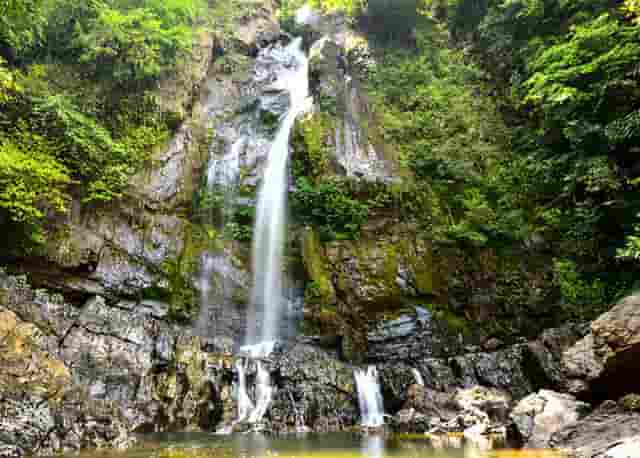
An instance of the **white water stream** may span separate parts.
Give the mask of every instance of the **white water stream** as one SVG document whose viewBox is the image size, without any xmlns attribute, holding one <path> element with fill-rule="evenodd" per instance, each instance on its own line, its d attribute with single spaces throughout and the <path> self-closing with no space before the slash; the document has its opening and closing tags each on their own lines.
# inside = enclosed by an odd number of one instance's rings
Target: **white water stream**
<svg viewBox="0 0 640 458">
<path fill-rule="evenodd" d="M 412 368 L 411 370 L 414 377 L 417 385 L 424 386 L 425 386 L 425 383 L 423 378 L 421 374 L 416 368 Z"/>
<path fill-rule="evenodd" d="M 354 373 L 358 394 L 361 417 L 361 425 L 364 427 L 375 428 L 384 425 L 384 413 L 383 400 L 378 379 L 378 374 L 376 366 L 369 366 L 366 370 L 362 369 L 355 369 Z"/>
<path fill-rule="evenodd" d="M 220 430 L 221 433 L 231 433 L 234 425 L 243 422 L 256 424 L 261 422 L 271 403 L 275 391 L 268 368 L 261 359 L 268 357 L 273 351 L 278 338 L 286 300 L 284 295 L 282 271 L 286 221 L 286 197 L 288 186 L 287 166 L 289 155 L 289 140 L 296 118 L 309 106 L 308 60 L 302 49 L 302 39 L 296 39 L 284 48 L 276 47 L 265 50 L 270 60 L 282 63 L 282 69 L 278 71 L 277 78 L 269 87 L 274 92 L 287 91 L 290 97 L 290 107 L 283 117 L 268 154 L 266 165 L 262 174 L 262 183 L 259 191 L 253 241 L 253 285 L 250 311 L 247 317 L 247 326 L 244 346 L 240 349 L 241 357 L 236 363 L 237 376 L 236 395 L 238 406 L 238 415 L 233 424 Z M 209 181 L 227 181 L 234 178 L 224 170 L 212 167 L 209 171 Z M 247 378 L 248 364 L 256 358 L 256 370 L 253 401 Z M 238 164 L 236 149 L 240 151 L 244 142 L 239 140 L 232 146 L 227 163 Z"/>
<path fill-rule="evenodd" d="M 287 165 L 289 154 L 289 138 L 296 119 L 309 105 L 308 60 L 302 49 L 302 40 L 297 38 L 284 49 L 285 56 L 292 58 L 292 66 L 284 69 L 272 87 L 277 90 L 286 90 L 290 95 L 290 108 L 283 118 L 269 152 L 259 193 L 253 241 L 253 281 L 252 303 L 257 316 L 248 318 L 252 325 L 247 326 L 246 344 L 250 345 L 276 340 L 279 336 L 279 328 L 285 301 L 283 292 L 282 263 L 285 239 L 286 215 L 286 197 L 288 185 Z"/>
</svg>

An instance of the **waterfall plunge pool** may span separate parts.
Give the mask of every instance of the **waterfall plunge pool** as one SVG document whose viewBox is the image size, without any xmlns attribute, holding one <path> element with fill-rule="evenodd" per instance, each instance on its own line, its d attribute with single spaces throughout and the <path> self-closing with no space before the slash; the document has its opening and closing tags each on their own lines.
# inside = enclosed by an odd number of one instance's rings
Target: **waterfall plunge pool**
<svg viewBox="0 0 640 458">
<path fill-rule="evenodd" d="M 257 433 L 237 434 L 218 436 L 209 433 L 165 433 L 140 436 L 138 444 L 127 451 L 88 451 L 80 454 L 80 458 L 280 458 L 381 458 L 385 457 L 402 458 L 567 458 L 563 453 L 547 450 L 522 450 L 504 449 L 482 450 L 487 444 L 478 446 L 466 443 L 461 437 L 447 436 L 429 438 L 416 435 L 398 435 L 343 433 L 311 434 L 297 434 L 274 436 Z"/>
</svg>

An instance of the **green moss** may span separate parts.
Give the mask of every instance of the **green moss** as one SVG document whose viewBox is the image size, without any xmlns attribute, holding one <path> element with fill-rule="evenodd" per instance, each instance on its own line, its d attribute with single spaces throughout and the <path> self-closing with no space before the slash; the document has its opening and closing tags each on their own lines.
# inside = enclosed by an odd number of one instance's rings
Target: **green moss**
<svg viewBox="0 0 640 458">
<path fill-rule="evenodd" d="M 328 114 L 322 111 L 321 113 L 312 113 L 297 121 L 292 136 L 292 144 L 293 150 L 292 161 L 292 165 L 294 176 L 310 178 L 315 181 L 330 172 L 330 146 L 327 140 L 331 138 L 331 133 L 333 130 L 334 119 Z"/>
<path fill-rule="evenodd" d="M 198 312 L 198 306 L 197 293 L 192 282 L 193 278 L 199 267 L 201 253 L 206 249 L 216 245 L 211 243 L 210 237 L 213 233 L 205 227 L 187 223 L 184 235 L 184 247 L 182 251 L 177 257 L 166 259 L 161 266 L 168 283 L 167 287 L 156 285 L 145 290 L 142 295 L 147 298 L 161 300 L 169 303 L 169 318 L 176 321 L 188 321 L 194 318 Z"/>
<path fill-rule="evenodd" d="M 393 243 L 389 243 L 385 248 L 384 269 L 384 280 L 387 286 L 392 289 L 396 288 L 396 278 L 398 270 L 398 255 L 396 247 Z"/>
<path fill-rule="evenodd" d="M 321 251 L 320 241 L 316 233 L 313 229 L 306 229 L 302 235 L 302 248 L 303 262 L 308 276 L 311 281 L 308 285 L 305 294 L 319 303 L 326 304 L 334 304 L 336 300 L 335 297 L 335 291 L 328 272 L 325 265 Z"/>
<path fill-rule="evenodd" d="M 636 412 L 640 411 L 640 394 L 633 393 L 627 395 L 623 397 L 618 401 L 620 405 L 622 405 L 626 410 Z"/>
<path fill-rule="evenodd" d="M 426 306 L 432 313 L 434 320 L 445 322 L 450 331 L 463 334 L 464 335 L 471 335 L 473 331 L 473 323 L 465 318 L 453 312 L 447 305 L 439 304 L 427 304 Z"/>
</svg>

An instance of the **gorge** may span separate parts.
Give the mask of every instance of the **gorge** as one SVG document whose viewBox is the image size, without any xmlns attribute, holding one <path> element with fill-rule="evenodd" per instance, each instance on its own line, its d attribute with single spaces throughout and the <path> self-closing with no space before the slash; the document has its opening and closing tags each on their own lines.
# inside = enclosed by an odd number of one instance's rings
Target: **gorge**
<svg viewBox="0 0 640 458">
<path fill-rule="evenodd" d="M 568 5 L 468 1 L 432 2 L 250 0 L 165 2 L 112 0 L 79 7 L 62 0 L 52 9 L 35 1 L 44 13 L 30 43 L 16 3 L 0 21 L 0 224 L 6 234 L 0 266 L 0 457 L 86 453 L 99 449 L 130 449 L 131 455 L 170 458 L 217 456 L 434 456 L 461 457 L 518 456 L 515 447 L 547 457 L 622 458 L 640 456 L 640 387 L 636 381 L 640 330 L 635 218 L 637 200 L 636 121 L 640 34 L 634 0 L 618 5 Z"/>
</svg>

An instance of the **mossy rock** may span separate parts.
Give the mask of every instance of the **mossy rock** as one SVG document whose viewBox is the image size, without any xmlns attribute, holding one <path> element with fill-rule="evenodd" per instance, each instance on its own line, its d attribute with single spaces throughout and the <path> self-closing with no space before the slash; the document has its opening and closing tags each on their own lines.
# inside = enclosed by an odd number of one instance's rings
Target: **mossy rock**
<svg viewBox="0 0 640 458">
<path fill-rule="evenodd" d="M 623 406 L 626 410 L 634 412 L 640 412 L 640 394 L 635 393 L 631 393 L 623 397 L 619 400 L 619 404 Z"/>
<path fill-rule="evenodd" d="M 314 229 L 306 228 L 302 234 L 302 249 L 303 263 L 307 274 L 313 286 L 313 292 L 312 296 L 317 299 L 319 303 L 327 305 L 336 303 L 336 299 L 335 290 L 328 270 L 324 260 L 323 249 L 317 234 Z"/>
</svg>

